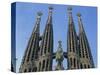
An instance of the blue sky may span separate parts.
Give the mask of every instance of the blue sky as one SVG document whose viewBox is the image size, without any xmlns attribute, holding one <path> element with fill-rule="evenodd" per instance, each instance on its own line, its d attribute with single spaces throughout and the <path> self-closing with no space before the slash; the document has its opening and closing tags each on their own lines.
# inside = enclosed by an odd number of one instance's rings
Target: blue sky
<svg viewBox="0 0 100 75">
<path fill-rule="evenodd" d="M 27 44 L 32 32 L 33 28 L 35 24 L 37 12 L 40 11 L 43 13 L 41 20 L 40 30 L 40 34 L 42 35 L 46 24 L 46 22 L 48 15 L 48 8 L 49 6 L 53 6 L 54 10 L 53 11 L 53 23 L 54 39 L 54 53 L 57 49 L 58 45 L 58 41 L 61 40 L 62 42 L 63 51 L 68 51 L 66 50 L 67 48 L 67 39 L 68 23 L 68 18 L 67 7 L 70 5 L 66 6 L 68 5 L 62 5 L 46 4 L 41 4 L 31 3 L 17 2 L 16 5 L 17 3 L 16 10 L 16 50 L 17 66 L 17 72 L 18 72 L 22 58 L 24 54 L 24 52 L 26 48 Z M 71 5 L 73 9 L 72 11 L 73 13 L 73 17 L 75 25 L 75 27 L 78 34 L 78 19 L 76 15 L 79 11 L 82 15 L 82 18 L 85 31 L 89 42 L 90 46 L 94 61 L 96 67 L 97 63 L 97 8 L 95 7 L 78 6 L 73 6 Z M 65 58 L 64 60 L 64 64 L 63 64 L 66 70 L 67 63 L 66 65 L 66 61 L 67 62 Z M 53 67 L 56 66 L 55 59 L 54 62 Z"/>
</svg>

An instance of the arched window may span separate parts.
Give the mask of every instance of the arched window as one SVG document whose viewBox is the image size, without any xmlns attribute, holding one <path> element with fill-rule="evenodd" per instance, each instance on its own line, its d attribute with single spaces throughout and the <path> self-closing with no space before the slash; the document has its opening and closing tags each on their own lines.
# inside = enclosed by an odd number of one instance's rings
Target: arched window
<svg viewBox="0 0 100 75">
<path fill-rule="evenodd" d="M 25 69 L 24 72 L 27 72 L 27 69 Z"/>
<path fill-rule="evenodd" d="M 35 67 L 34 70 L 35 73 L 37 71 L 37 67 Z"/>
<path fill-rule="evenodd" d="M 84 59 L 84 50 L 83 43 L 83 39 L 81 39 L 81 45 L 82 49 L 81 47 L 82 52 L 82 56 Z"/>
<path fill-rule="evenodd" d="M 88 68 L 90 68 L 90 65 L 88 65 Z"/>
<path fill-rule="evenodd" d="M 70 66 L 72 66 L 72 58 L 70 58 Z"/>
<path fill-rule="evenodd" d="M 47 59 L 46 68 L 46 72 L 48 69 L 48 65 L 49 59 Z"/>
<path fill-rule="evenodd" d="M 31 72 L 31 68 L 29 68 L 29 72 Z"/>
<path fill-rule="evenodd" d="M 44 54 L 46 54 L 46 49 L 47 49 L 45 45 L 44 50 Z"/>
<path fill-rule="evenodd" d="M 86 68 L 86 64 L 84 64 L 84 68 Z"/>
<path fill-rule="evenodd" d="M 88 58 L 88 54 L 86 50 L 86 58 Z"/>
<path fill-rule="evenodd" d="M 36 72 L 37 71 L 37 67 L 34 67 L 32 71 L 32 72 Z"/>
<path fill-rule="evenodd" d="M 39 72 L 41 69 L 41 61 L 39 64 Z"/>
<path fill-rule="evenodd" d="M 81 62 L 80 66 L 81 70 L 83 68 L 82 64 Z"/>
<path fill-rule="evenodd" d="M 72 39 L 73 37 L 72 42 L 72 47 L 74 53 L 75 51 L 75 47 L 74 42 L 75 44 L 74 36 L 74 32 L 72 32 Z"/>
<path fill-rule="evenodd" d="M 77 59 L 77 65 L 79 69 L 79 62 L 78 64 L 79 61 Z"/>
<path fill-rule="evenodd" d="M 76 62 L 75 64 L 76 61 L 74 57 L 74 67 L 76 67 Z"/>
<path fill-rule="evenodd" d="M 43 62 L 42 71 L 45 67 L 45 60 L 43 60 Z"/>
</svg>

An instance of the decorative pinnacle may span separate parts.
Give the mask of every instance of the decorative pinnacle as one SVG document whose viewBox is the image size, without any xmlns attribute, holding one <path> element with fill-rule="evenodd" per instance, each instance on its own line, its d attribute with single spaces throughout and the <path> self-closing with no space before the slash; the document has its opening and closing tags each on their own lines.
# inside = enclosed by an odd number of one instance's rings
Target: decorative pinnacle
<svg viewBox="0 0 100 75">
<path fill-rule="evenodd" d="M 61 44 L 63 42 L 59 40 L 58 43 Z"/>
<path fill-rule="evenodd" d="M 68 11 L 72 11 L 72 7 L 71 6 L 67 8 Z"/>
<path fill-rule="evenodd" d="M 42 16 L 44 14 L 40 11 L 38 12 L 37 13 L 38 16 Z"/>
<path fill-rule="evenodd" d="M 61 48 L 62 44 L 61 46 L 62 41 L 59 40 L 58 42 L 59 44 L 59 48 Z"/>
<path fill-rule="evenodd" d="M 51 6 L 50 5 L 49 10 L 53 10 L 53 7 Z"/>
<path fill-rule="evenodd" d="M 77 16 L 80 17 L 81 17 L 81 13 L 77 13 Z"/>
</svg>

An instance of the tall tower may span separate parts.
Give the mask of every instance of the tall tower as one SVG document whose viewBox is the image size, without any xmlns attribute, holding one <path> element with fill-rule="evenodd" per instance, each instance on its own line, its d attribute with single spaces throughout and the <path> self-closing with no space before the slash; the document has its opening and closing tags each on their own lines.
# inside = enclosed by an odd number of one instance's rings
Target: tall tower
<svg viewBox="0 0 100 75">
<path fill-rule="evenodd" d="M 53 8 L 51 7 L 49 7 L 49 13 L 48 18 L 46 24 L 46 25 L 42 38 L 40 46 L 39 60 L 39 71 L 51 71 L 52 69 L 52 62 L 53 48 L 53 33 L 52 20 L 52 12 Z"/>
<path fill-rule="evenodd" d="M 90 48 L 87 37 L 86 36 L 83 26 L 82 19 L 81 18 L 81 14 L 79 13 L 76 15 L 78 16 L 79 30 L 79 45 L 80 51 L 79 49 L 80 63 L 80 68 L 93 68 L 94 66 L 92 55 L 90 49 Z"/>
<path fill-rule="evenodd" d="M 72 15 L 72 9 L 70 6 L 68 9 L 68 27 L 67 40 L 67 56 L 68 60 L 67 58 L 68 64 L 68 69 L 78 69 L 79 67 L 79 57 L 78 54 L 79 56 L 78 51 L 78 46 L 77 35 L 75 30 L 74 23 Z"/>
<path fill-rule="evenodd" d="M 64 58 L 63 53 L 62 44 L 61 46 L 61 41 L 58 41 L 59 44 L 58 47 L 56 54 L 56 57 L 57 65 L 55 70 L 64 70 L 63 63 Z"/>
<path fill-rule="evenodd" d="M 42 13 L 40 12 L 37 13 L 37 14 L 35 26 L 33 30 L 30 38 L 25 52 L 23 57 L 22 62 L 20 67 L 19 72 L 32 72 L 37 71 L 37 61 L 38 57 L 39 45 L 39 38 L 40 34 L 39 36 L 40 26 L 41 17 Z"/>
</svg>

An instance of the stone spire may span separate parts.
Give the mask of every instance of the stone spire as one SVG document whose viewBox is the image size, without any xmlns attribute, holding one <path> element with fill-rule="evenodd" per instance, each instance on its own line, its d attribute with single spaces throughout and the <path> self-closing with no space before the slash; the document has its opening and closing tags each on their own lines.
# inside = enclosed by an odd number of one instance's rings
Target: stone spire
<svg viewBox="0 0 100 75">
<path fill-rule="evenodd" d="M 39 52 L 40 56 L 39 60 L 40 59 L 39 65 L 40 64 L 39 68 L 40 67 L 39 71 L 48 71 L 52 70 L 52 61 L 53 47 L 53 32 L 52 19 L 52 12 L 53 8 L 51 7 L 49 7 L 49 11 L 48 15 L 49 13 L 48 18 L 46 22 L 46 26 L 44 31 L 43 34 L 40 46 L 40 54 Z M 41 64 L 42 64 L 42 65 L 41 66 Z"/>
<path fill-rule="evenodd" d="M 63 63 L 64 58 L 63 53 L 62 44 L 61 46 L 61 41 L 58 41 L 59 44 L 58 47 L 56 54 L 56 59 L 57 65 L 55 70 L 64 70 Z"/>
<path fill-rule="evenodd" d="M 35 26 L 33 30 L 30 38 L 29 39 L 27 47 L 23 57 L 22 62 L 20 67 L 19 72 L 29 72 L 33 71 L 33 68 L 35 66 L 33 65 L 31 65 L 35 62 L 35 59 L 36 61 L 38 57 L 39 45 L 39 38 L 40 34 L 39 36 L 40 27 L 40 23 L 42 14 L 43 13 L 39 12 L 37 14 Z M 30 67 L 32 66 L 33 66 L 33 67 Z M 34 62 L 33 63 L 33 61 L 34 61 Z"/>
<path fill-rule="evenodd" d="M 94 66 L 94 64 L 91 52 L 88 40 L 86 34 L 84 30 L 82 21 L 81 16 L 81 14 L 79 13 L 77 14 L 78 18 L 79 32 L 79 46 L 80 50 L 79 51 L 80 55 L 79 53 L 80 57 L 80 68 L 93 68 Z"/>
<path fill-rule="evenodd" d="M 67 51 L 68 61 L 67 59 L 68 63 L 68 69 L 78 69 L 79 67 L 78 62 L 79 64 L 78 59 L 79 61 L 78 52 L 78 44 L 76 31 L 74 25 L 74 23 L 72 15 L 72 7 L 68 7 L 68 26 L 67 39 Z"/>
</svg>

